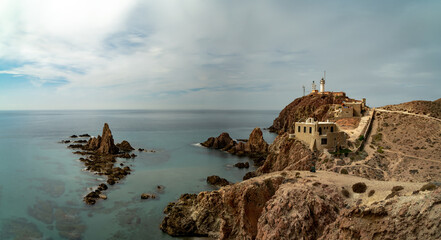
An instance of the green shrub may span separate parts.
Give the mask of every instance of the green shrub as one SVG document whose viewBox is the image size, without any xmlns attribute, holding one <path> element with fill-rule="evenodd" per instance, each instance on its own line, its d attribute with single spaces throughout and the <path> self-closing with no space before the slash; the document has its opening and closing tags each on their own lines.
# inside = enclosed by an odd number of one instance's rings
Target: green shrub
<svg viewBox="0 0 441 240">
<path fill-rule="evenodd" d="M 438 187 L 434 184 L 432 183 L 428 183 L 424 185 L 423 185 L 420 190 L 421 191 L 432 191 L 436 189 Z"/>
<path fill-rule="evenodd" d="M 365 183 L 361 182 L 354 184 L 352 187 L 353 192 L 358 193 L 364 193 L 366 191 L 367 187 Z"/>
<path fill-rule="evenodd" d="M 364 135 L 360 135 L 358 139 L 359 141 L 363 141 L 364 139 Z"/>
<path fill-rule="evenodd" d="M 348 170 L 346 169 L 341 169 L 340 173 L 343 174 L 348 174 Z"/>
<path fill-rule="evenodd" d="M 383 149 L 384 148 L 380 146 L 377 148 L 377 152 L 380 153 L 384 153 Z"/>
</svg>

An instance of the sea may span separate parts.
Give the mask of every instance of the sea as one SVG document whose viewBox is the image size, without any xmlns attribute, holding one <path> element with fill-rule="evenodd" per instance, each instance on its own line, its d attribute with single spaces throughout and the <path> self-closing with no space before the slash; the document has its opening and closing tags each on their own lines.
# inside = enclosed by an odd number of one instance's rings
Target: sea
<svg viewBox="0 0 441 240">
<path fill-rule="evenodd" d="M 176 239 L 162 232 L 159 227 L 164 215 L 163 211 L 167 204 L 176 200 L 184 193 L 195 193 L 217 189 L 205 183 L 207 176 L 218 175 L 232 182 L 240 182 L 246 172 L 255 170 L 252 161 L 245 157 L 239 157 L 217 150 L 201 147 L 199 143 L 212 136 L 217 136 L 223 132 L 228 132 L 233 139 L 246 139 L 255 127 L 265 128 L 271 126 L 279 111 L 253 111 L 182 110 L 175 111 L 157 110 L 88 110 L 86 111 L 0 111 L 0 239 L 172 239 Z M 155 152 L 145 152 L 133 151 L 138 156 L 133 159 L 119 159 L 117 164 L 122 163 L 133 170 L 131 174 L 104 192 L 108 196 L 108 200 L 98 200 L 96 204 L 91 206 L 85 204 L 82 199 L 91 189 L 106 181 L 105 177 L 84 170 L 84 165 L 61 140 L 75 140 L 68 136 L 87 133 L 93 136 L 101 135 L 104 123 L 108 123 L 116 143 L 127 139 L 135 149 L 142 148 Z M 247 169 L 239 169 L 232 166 L 238 162 L 250 162 L 251 167 Z M 264 130 L 264 137 L 267 142 L 271 143 L 277 135 Z M 145 200 L 140 199 L 141 193 L 154 193 L 158 198 Z M 163 186 L 163 191 L 158 191 L 157 185 Z"/>
</svg>

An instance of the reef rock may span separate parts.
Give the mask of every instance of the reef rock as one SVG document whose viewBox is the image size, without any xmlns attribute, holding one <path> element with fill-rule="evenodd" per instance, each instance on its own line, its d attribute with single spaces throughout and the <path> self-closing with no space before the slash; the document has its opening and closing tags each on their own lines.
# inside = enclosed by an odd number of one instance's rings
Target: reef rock
<svg viewBox="0 0 441 240">
<path fill-rule="evenodd" d="M 350 209 L 343 210 L 337 220 L 326 228 L 321 238 L 322 240 L 329 239 L 441 239 L 441 221 L 439 218 L 441 211 L 441 189 L 429 193 L 397 197 L 375 203 L 369 206 L 356 206 Z"/>
</svg>

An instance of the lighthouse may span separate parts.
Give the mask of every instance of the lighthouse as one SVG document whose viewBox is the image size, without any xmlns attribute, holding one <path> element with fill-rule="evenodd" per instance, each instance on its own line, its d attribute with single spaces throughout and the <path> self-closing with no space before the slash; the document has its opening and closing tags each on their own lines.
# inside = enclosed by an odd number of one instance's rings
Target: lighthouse
<svg viewBox="0 0 441 240">
<path fill-rule="evenodd" d="M 325 89 L 325 80 L 323 77 L 320 82 L 320 93 L 324 93 Z"/>
</svg>

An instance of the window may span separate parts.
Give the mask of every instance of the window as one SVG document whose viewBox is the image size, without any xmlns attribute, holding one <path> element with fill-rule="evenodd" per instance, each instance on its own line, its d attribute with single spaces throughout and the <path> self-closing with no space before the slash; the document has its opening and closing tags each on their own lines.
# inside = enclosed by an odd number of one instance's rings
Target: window
<svg viewBox="0 0 441 240">
<path fill-rule="evenodd" d="M 321 145 L 327 145 L 327 138 L 322 138 L 321 141 Z"/>
<path fill-rule="evenodd" d="M 319 135 L 322 135 L 322 129 L 323 128 L 319 127 Z"/>
<path fill-rule="evenodd" d="M 309 133 L 312 133 L 312 127 L 309 127 Z"/>
<path fill-rule="evenodd" d="M 304 127 L 304 133 L 306 133 L 306 127 Z"/>
<path fill-rule="evenodd" d="M 302 131 L 301 130 L 301 127 L 299 125 L 298 127 L 298 132 Z"/>
<path fill-rule="evenodd" d="M 331 126 L 330 132 L 333 132 L 333 126 Z"/>
</svg>

